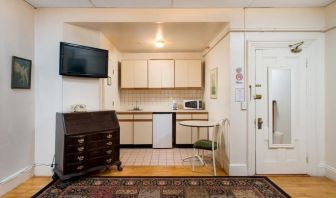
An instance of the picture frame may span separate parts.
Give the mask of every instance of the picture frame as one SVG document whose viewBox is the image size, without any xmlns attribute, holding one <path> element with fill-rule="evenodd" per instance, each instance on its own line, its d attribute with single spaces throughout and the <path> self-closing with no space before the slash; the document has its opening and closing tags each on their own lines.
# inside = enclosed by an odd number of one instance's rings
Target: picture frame
<svg viewBox="0 0 336 198">
<path fill-rule="evenodd" d="M 31 69 L 32 61 L 30 60 L 14 56 L 12 58 L 12 64 L 11 83 L 11 88 L 14 89 L 30 89 L 31 87 Z"/>
<path fill-rule="evenodd" d="M 217 67 L 210 70 L 210 98 L 213 99 L 217 99 L 218 89 L 218 69 Z"/>
</svg>

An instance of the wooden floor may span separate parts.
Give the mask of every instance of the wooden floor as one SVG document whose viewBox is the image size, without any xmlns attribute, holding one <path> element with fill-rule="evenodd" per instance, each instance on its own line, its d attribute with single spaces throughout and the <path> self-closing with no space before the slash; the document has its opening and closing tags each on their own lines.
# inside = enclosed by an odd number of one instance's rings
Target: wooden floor
<svg viewBox="0 0 336 198">
<path fill-rule="evenodd" d="M 324 177 L 314 177 L 304 176 L 270 176 L 268 177 L 285 191 L 293 197 L 312 198 L 312 197 L 323 198 L 336 198 L 336 182 L 330 180 Z M 152 167 L 148 166 L 144 167 L 138 167 L 135 166 L 131 167 L 124 167 L 124 170 L 120 172 L 114 169 L 110 171 L 104 172 L 97 175 L 112 176 L 208 176 L 212 175 L 211 169 L 209 167 L 205 167 L 197 168 L 195 172 L 192 172 L 190 167 Z M 8 198 L 21 198 L 30 197 L 34 194 L 41 189 L 51 181 L 51 177 L 33 177 L 10 192 L 3 197 Z M 227 174 L 218 168 L 217 170 L 219 175 L 225 176 Z"/>
</svg>

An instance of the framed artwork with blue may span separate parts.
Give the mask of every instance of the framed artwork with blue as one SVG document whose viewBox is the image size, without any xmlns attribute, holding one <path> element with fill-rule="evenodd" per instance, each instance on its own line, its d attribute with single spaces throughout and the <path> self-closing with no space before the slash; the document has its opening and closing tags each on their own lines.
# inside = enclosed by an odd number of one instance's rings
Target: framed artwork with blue
<svg viewBox="0 0 336 198">
<path fill-rule="evenodd" d="M 31 85 L 31 69 L 32 61 L 30 60 L 14 56 L 12 58 L 12 68 L 11 87 L 13 89 L 30 89 Z"/>
</svg>

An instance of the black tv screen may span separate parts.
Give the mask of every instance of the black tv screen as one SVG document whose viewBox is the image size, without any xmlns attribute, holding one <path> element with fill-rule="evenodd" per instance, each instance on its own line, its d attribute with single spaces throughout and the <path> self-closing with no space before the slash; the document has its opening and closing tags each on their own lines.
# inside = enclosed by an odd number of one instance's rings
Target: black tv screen
<svg viewBox="0 0 336 198">
<path fill-rule="evenodd" d="M 59 74 L 69 76 L 89 77 L 100 78 L 108 78 L 108 50 L 106 50 L 74 44 L 62 42 L 60 44 L 60 67 Z"/>
</svg>

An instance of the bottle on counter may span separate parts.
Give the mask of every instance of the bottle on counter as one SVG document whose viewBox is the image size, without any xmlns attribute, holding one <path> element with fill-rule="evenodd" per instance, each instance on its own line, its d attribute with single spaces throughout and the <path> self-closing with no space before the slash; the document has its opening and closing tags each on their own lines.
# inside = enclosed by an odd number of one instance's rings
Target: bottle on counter
<svg viewBox="0 0 336 198">
<path fill-rule="evenodd" d="M 173 110 L 177 110 L 177 101 L 175 100 L 173 100 L 172 106 Z"/>
</svg>

